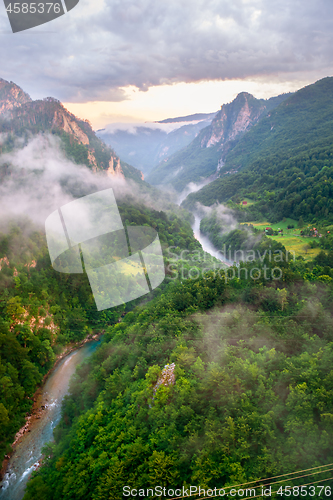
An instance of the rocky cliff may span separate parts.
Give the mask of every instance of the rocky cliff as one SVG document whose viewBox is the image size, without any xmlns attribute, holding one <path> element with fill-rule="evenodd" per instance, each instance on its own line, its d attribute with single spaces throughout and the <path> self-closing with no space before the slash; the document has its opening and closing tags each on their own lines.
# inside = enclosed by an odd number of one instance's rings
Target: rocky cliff
<svg viewBox="0 0 333 500">
<path fill-rule="evenodd" d="M 109 166 L 107 170 L 107 175 L 110 177 L 126 178 L 124 176 L 123 170 L 122 170 L 119 158 L 118 158 L 116 162 L 114 157 L 111 157 L 110 161 L 109 162 Z"/>
<path fill-rule="evenodd" d="M 11 115 L 13 109 L 21 106 L 26 103 L 31 102 L 30 96 L 24 92 L 21 88 L 12 82 L 9 82 L 0 78 L 0 115 L 12 116 Z"/>
<path fill-rule="evenodd" d="M 262 99 L 257 99 L 249 93 L 242 92 L 230 103 L 224 104 L 214 118 L 209 126 L 205 127 L 191 143 L 185 148 L 161 163 L 149 174 L 147 180 L 153 184 L 170 184 L 177 190 L 181 192 L 189 182 L 200 182 L 218 172 L 222 165 L 228 152 L 234 147 L 241 137 L 289 95 L 287 94 L 266 100 Z"/>
<path fill-rule="evenodd" d="M 103 143 L 96 135 L 88 121 L 79 119 L 65 108 L 60 101 L 51 97 L 34 101 L 19 87 L 13 83 L 0 79 L 0 131 L 4 136 L 15 135 L 27 138 L 28 135 L 47 132 L 59 135 L 62 141 L 65 152 L 72 159 L 78 163 L 84 163 L 95 172 L 99 170 L 105 170 L 111 175 L 111 164 L 113 175 L 124 178 L 131 178 L 137 181 L 142 182 L 142 175 L 140 171 L 121 161 L 112 148 Z M 5 120 L 1 120 L 1 116 L 5 117 Z"/>
<path fill-rule="evenodd" d="M 265 101 L 256 99 L 250 94 L 243 92 L 237 96 L 235 100 L 230 103 L 223 105 L 212 122 L 210 126 L 203 130 L 201 141 L 201 147 L 210 147 L 219 143 L 220 149 L 229 141 L 235 140 L 238 135 L 244 132 L 257 122 L 261 115 L 265 112 L 266 108 Z"/>
</svg>

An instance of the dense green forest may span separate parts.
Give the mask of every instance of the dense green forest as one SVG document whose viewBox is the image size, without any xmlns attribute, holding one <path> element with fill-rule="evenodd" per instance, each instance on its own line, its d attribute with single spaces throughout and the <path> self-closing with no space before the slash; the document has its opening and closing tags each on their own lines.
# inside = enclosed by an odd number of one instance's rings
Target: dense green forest
<svg viewBox="0 0 333 500">
<path fill-rule="evenodd" d="M 43 463 L 28 483 L 24 500 L 116 500 L 126 497 L 124 486 L 143 492 L 158 485 L 170 491 L 197 485 L 206 490 L 250 483 L 258 489 L 264 479 L 304 470 L 304 477 L 281 484 L 295 486 L 312 483 L 331 486 L 330 472 L 310 473 L 307 469 L 333 463 L 333 398 L 332 390 L 333 334 L 333 237 L 326 226 L 333 222 L 333 192 L 332 107 L 326 96 L 333 92 L 333 79 L 325 79 L 277 102 L 249 131 L 226 147 L 226 164 L 221 170 L 221 178 L 186 199 L 184 206 L 193 209 L 197 201 L 210 206 L 218 202 L 226 203 L 237 221 L 231 231 L 227 216 L 224 223 L 215 209 L 207 210 L 199 228 L 219 250 L 224 247 L 238 263 L 227 266 L 203 251 L 190 226 L 194 219 L 186 209 L 173 207 L 170 197 L 144 183 L 138 170 L 120 162 L 125 177 L 137 181 L 137 191 L 116 199 L 124 226 L 137 225 L 155 229 L 162 244 L 166 278 L 152 293 L 112 309 L 98 312 L 86 274 L 63 274 L 52 269 L 43 231 L 26 218 L 3 222 L 0 229 L 0 462 L 10 450 L 16 433 L 31 410 L 34 392 L 63 350 L 96 333 L 104 333 L 100 348 L 78 368 L 63 404 L 61 421 L 54 431 L 55 441 L 45 446 Z M 10 120 L 0 118 L 1 154 L 15 150 L 40 133 L 56 134 L 66 157 L 93 170 L 105 170 L 114 152 L 96 137 L 89 123 L 70 116 L 57 100 L 32 101 L 20 93 L 20 107 L 11 111 Z M 247 222 L 257 220 L 279 221 L 284 217 L 294 217 L 306 236 L 314 230 L 303 222 L 319 221 L 324 234 L 310 243 L 321 250 L 311 262 L 288 252 L 280 241 L 273 240 Z M 177 190 L 200 178 L 203 167 L 206 175 L 221 156 L 218 146 L 199 151 L 201 135 L 195 141 L 195 148 L 181 151 L 178 156 L 186 167 L 180 173 Z M 81 196 L 92 187 L 60 180 L 59 184 L 66 195 Z M 23 185 L 25 176 L 11 175 L 11 163 L 1 163 L 2 188 L 10 177 Z M 91 254 L 99 266 L 105 252 L 114 252 L 104 239 L 100 255 Z M 72 123 L 70 132 L 57 113 L 65 113 Z M 114 247 L 120 251 L 127 245 L 116 238 Z M 89 145 L 76 138 L 82 133 L 88 137 Z M 239 205 L 243 198 L 251 200 L 247 208 Z M 239 100 L 229 126 L 237 118 Z M 272 498 L 289 498 L 287 491 Z M 329 498 L 324 489 L 316 498 Z M 303 498 L 314 497 L 309 490 Z"/>
<path fill-rule="evenodd" d="M 225 487 L 331 463 L 333 439 L 332 367 L 333 355 L 332 326 L 333 268 L 307 263 L 301 258 L 294 260 L 283 250 L 278 264 L 267 253 L 264 259 L 224 271 L 203 273 L 195 279 L 170 282 L 161 295 L 128 313 L 121 323 L 107 328 L 101 348 L 79 368 L 63 407 L 61 424 L 55 429 L 55 442 L 46 447 L 44 465 L 28 484 L 25 500 L 55 499 L 122 499 L 124 486 L 145 490 L 160 485 L 169 489 L 199 485 L 203 488 Z M 287 482 L 298 485 L 329 478 L 329 473 Z M 162 384 L 163 366 L 174 367 L 173 377 Z M 283 273 L 279 279 L 272 278 L 272 269 L 278 265 Z M 254 279 L 247 279 L 245 269 L 249 271 L 255 267 Z M 323 493 L 315 498 L 326 498 Z"/>
<path fill-rule="evenodd" d="M 327 78 L 298 91 L 282 103 L 267 116 L 263 118 L 243 136 L 233 150 L 228 153 L 220 178 L 188 197 L 183 205 L 192 209 L 197 201 L 209 206 L 217 202 L 225 203 L 230 199 L 238 203 L 244 197 L 252 199 L 256 204 L 248 209 L 247 220 L 255 220 L 259 214 L 272 222 L 280 220 L 284 217 L 301 218 L 310 222 L 319 218 L 332 222 L 333 162 L 332 135 L 333 135 L 332 102 L 328 97 L 333 91 L 333 78 Z M 233 168 L 240 170 L 234 174 L 225 174 Z"/>
<path fill-rule="evenodd" d="M 15 434 L 23 423 L 25 415 L 32 407 L 32 397 L 37 385 L 52 366 L 57 356 L 67 344 L 83 340 L 89 334 L 103 331 L 107 326 L 116 322 L 121 315 L 146 298 L 136 300 L 119 307 L 99 312 L 97 311 L 86 274 L 65 274 L 54 271 L 51 266 L 44 233 L 27 220 L 9 223 L 0 235 L 0 441 L 0 463 L 8 450 Z M 202 246 L 194 239 L 190 224 L 172 213 L 168 214 L 141 206 L 119 201 L 119 209 L 124 225 L 147 225 L 157 230 L 163 249 L 173 245 L 175 251 L 185 248 L 190 255 Z M 164 285 L 162 284 L 154 293 L 159 294 Z M 166 252 L 165 266 L 169 265 Z M 167 271 L 170 280 L 171 271 Z"/>
</svg>

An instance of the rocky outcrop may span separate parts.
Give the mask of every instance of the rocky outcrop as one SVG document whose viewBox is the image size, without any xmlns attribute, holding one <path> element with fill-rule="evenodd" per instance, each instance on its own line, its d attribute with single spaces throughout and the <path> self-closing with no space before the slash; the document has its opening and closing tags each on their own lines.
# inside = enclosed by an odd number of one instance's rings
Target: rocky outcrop
<svg viewBox="0 0 333 500">
<path fill-rule="evenodd" d="M 55 133 L 62 138 L 64 149 L 71 160 L 79 157 L 84 158 L 84 162 L 94 172 L 107 171 L 108 175 L 122 179 L 129 178 L 139 182 L 143 179 L 143 173 L 127 164 L 121 164 L 119 157 L 115 155 L 114 151 L 97 137 L 89 121 L 80 119 L 66 109 L 59 100 L 49 97 L 34 101 L 14 83 L 0 79 L 0 113 L 5 119 L 0 121 L 0 153 L 2 152 L 3 146 L 9 135 L 21 134 L 23 130 L 33 135 L 41 133 Z M 0 179 L 11 174 L 9 166 L 3 165 L 0 172 Z M 83 154 L 78 154 L 74 144 L 80 145 L 79 152 Z"/>
<path fill-rule="evenodd" d="M 125 179 L 125 177 L 120 163 L 120 159 L 116 157 L 111 156 L 111 158 L 109 162 L 109 166 L 107 170 L 107 175 L 110 177 L 116 177 L 120 178 Z"/>
<path fill-rule="evenodd" d="M 95 156 L 94 155 L 94 150 L 89 150 L 88 153 L 88 159 L 92 167 L 93 172 L 96 173 L 98 169 L 98 167 Z"/>
<path fill-rule="evenodd" d="M 0 259 L 0 272 L 3 269 L 4 265 L 8 266 L 9 268 L 10 264 L 8 259 L 5 255 L 4 257 Z"/>
<path fill-rule="evenodd" d="M 175 381 L 175 373 L 174 375 L 175 364 L 174 363 L 165 365 L 163 370 L 155 385 L 154 390 L 154 395 L 160 385 L 168 386 L 170 385 L 174 385 Z"/>
<path fill-rule="evenodd" d="M 208 126 L 202 129 L 195 139 L 187 146 L 159 164 L 148 176 L 148 183 L 155 185 L 170 184 L 176 191 L 182 192 L 191 181 L 199 185 L 206 179 L 212 178 L 213 175 L 223 175 L 222 163 L 226 162 L 227 156 L 241 138 L 245 134 L 265 116 L 288 97 L 288 94 L 275 97 L 267 100 L 257 99 L 249 93 L 242 92 L 232 102 L 224 104 Z"/>
<path fill-rule="evenodd" d="M 75 138 L 80 144 L 89 145 L 89 140 L 87 136 L 78 125 L 75 120 L 71 119 L 71 115 L 63 108 L 63 110 L 60 109 L 55 112 L 53 122 L 53 126 L 55 126 L 74 136 Z"/>
<path fill-rule="evenodd" d="M 253 126 L 260 118 L 266 110 L 266 104 L 264 100 L 258 100 L 250 94 L 243 92 L 237 96 L 235 100 L 230 103 L 223 105 L 209 127 L 205 131 L 201 139 L 201 148 L 207 148 L 219 144 L 221 150 L 227 142 L 235 140 L 239 135 L 245 132 Z"/>
<path fill-rule="evenodd" d="M 0 79 L 0 114 L 7 115 L 11 116 L 12 109 L 21 107 L 25 103 L 31 102 L 30 96 L 24 92 L 21 88 L 12 82 Z"/>
</svg>

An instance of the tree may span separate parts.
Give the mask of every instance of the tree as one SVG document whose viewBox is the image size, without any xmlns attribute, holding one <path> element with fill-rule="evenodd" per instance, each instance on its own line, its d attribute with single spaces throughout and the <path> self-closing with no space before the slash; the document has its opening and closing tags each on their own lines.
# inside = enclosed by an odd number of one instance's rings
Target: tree
<svg viewBox="0 0 333 500">
<path fill-rule="evenodd" d="M 304 252 L 307 254 L 309 249 L 311 248 L 309 244 L 305 244 L 302 248 L 303 248 Z"/>
<path fill-rule="evenodd" d="M 278 295 L 278 300 L 281 306 L 281 310 L 283 311 L 286 304 L 287 305 L 288 303 L 288 298 L 287 300 L 288 293 L 286 289 L 284 288 L 282 289 L 277 289 Z"/>
<path fill-rule="evenodd" d="M 26 492 L 24 496 L 24 500 L 43 500 L 50 499 L 51 497 L 51 491 L 49 487 L 44 483 L 43 479 L 39 476 L 37 477 L 32 479 L 27 485 Z"/>
</svg>

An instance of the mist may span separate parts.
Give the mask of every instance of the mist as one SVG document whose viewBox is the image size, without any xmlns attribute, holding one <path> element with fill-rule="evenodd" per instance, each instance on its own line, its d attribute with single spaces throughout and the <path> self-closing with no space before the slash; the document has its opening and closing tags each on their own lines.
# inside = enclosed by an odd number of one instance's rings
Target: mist
<svg viewBox="0 0 333 500">
<path fill-rule="evenodd" d="M 237 228 L 238 222 L 235 216 L 235 212 L 231 209 L 225 205 L 216 203 L 209 207 L 205 206 L 198 202 L 196 204 L 196 210 L 197 214 L 203 218 L 210 217 L 214 214 L 218 222 L 222 225 L 221 234 L 227 233 Z"/>
<path fill-rule="evenodd" d="M 46 134 L 32 137 L 27 144 L 22 147 L 21 141 L 17 139 L 16 148 L 12 152 L 1 155 L 0 160 L 0 168 L 4 174 L 0 186 L 0 211 L 2 220 L 24 217 L 28 218 L 36 224 L 42 227 L 49 214 L 63 205 L 78 197 L 112 187 L 118 199 L 133 192 L 131 188 L 131 183 L 121 178 L 111 178 L 107 176 L 106 172 L 94 173 L 84 165 L 77 165 L 67 158 L 61 148 L 60 138 Z"/>
<path fill-rule="evenodd" d="M 158 130 L 167 134 L 168 134 L 184 126 L 196 124 L 204 120 L 196 120 L 192 121 L 184 121 L 164 123 L 154 122 L 147 122 L 125 123 L 121 122 L 117 123 L 111 123 L 102 129 L 98 130 L 98 134 L 102 136 L 105 134 L 114 134 L 120 131 L 126 132 L 130 134 L 137 135 L 139 128 L 141 133 L 144 132 L 149 133 L 150 130 Z"/>
</svg>

